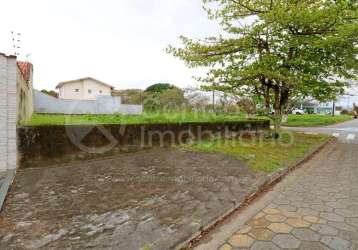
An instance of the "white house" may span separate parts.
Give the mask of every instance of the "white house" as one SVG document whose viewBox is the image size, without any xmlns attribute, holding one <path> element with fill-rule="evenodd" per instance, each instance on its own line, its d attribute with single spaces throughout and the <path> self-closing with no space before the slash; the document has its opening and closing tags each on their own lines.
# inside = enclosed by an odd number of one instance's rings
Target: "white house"
<svg viewBox="0 0 358 250">
<path fill-rule="evenodd" d="M 114 89 L 114 87 L 110 85 L 98 80 L 91 77 L 88 77 L 59 83 L 56 87 L 56 89 L 59 89 L 59 99 L 82 100 L 96 100 L 98 96 L 111 96 Z"/>
</svg>

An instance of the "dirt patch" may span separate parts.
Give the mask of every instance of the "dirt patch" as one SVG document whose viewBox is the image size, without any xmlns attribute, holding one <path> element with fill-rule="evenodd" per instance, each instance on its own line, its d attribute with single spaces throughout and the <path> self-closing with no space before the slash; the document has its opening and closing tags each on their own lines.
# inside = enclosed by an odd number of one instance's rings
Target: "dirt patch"
<svg viewBox="0 0 358 250">
<path fill-rule="evenodd" d="M 189 152 L 173 148 L 171 149 L 158 148 L 151 150 L 127 154 L 100 161 L 86 161 L 79 164 L 47 168 L 27 169 L 18 172 L 16 180 L 0 218 L 0 249 L 82 249 L 86 248 L 101 249 L 114 249 L 136 250 L 145 247 L 152 249 L 170 249 L 187 239 L 203 226 L 209 223 L 223 212 L 242 202 L 259 177 L 252 173 L 247 165 L 227 155 Z"/>
</svg>

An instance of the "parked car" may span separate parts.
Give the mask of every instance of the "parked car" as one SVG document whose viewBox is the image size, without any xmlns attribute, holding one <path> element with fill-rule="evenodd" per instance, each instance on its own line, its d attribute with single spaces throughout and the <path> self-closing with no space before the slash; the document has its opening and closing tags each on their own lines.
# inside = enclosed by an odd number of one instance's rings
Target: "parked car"
<svg viewBox="0 0 358 250">
<path fill-rule="evenodd" d="M 305 114 L 304 110 L 296 108 L 297 109 L 293 109 L 291 113 L 294 114 L 298 115 L 302 115 Z"/>
</svg>

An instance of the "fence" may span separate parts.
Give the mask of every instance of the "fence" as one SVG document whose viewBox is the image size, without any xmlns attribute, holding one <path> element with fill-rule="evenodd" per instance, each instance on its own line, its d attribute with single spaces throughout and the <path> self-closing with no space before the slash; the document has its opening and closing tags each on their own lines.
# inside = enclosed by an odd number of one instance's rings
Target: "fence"
<svg viewBox="0 0 358 250">
<path fill-rule="evenodd" d="M 106 96 L 102 96 L 97 98 L 97 100 L 72 100 L 58 99 L 51 96 L 45 94 L 39 91 L 34 90 L 34 111 L 37 113 L 60 114 L 115 114 L 119 113 L 123 114 L 138 115 L 142 113 L 142 105 L 129 105 L 121 104 L 121 97 Z"/>
</svg>

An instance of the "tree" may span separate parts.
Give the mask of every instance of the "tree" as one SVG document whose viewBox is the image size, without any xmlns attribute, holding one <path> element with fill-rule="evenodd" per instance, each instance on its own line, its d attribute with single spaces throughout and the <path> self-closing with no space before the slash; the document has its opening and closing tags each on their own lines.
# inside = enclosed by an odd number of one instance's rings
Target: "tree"
<svg viewBox="0 0 358 250">
<path fill-rule="evenodd" d="M 248 97 L 261 97 L 264 103 L 266 114 L 270 115 L 272 106 L 274 110 L 274 116 L 269 116 L 274 120 L 275 136 L 277 136 L 282 122 L 282 117 L 292 98 L 299 96 L 306 97 L 310 96 L 322 101 L 333 100 L 338 95 L 342 93 L 347 82 L 340 79 L 354 79 L 357 71 L 358 13 L 358 5 L 357 1 L 338 0 L 208 0 L 203 0 L 204 6 L 210 19 L 218 20 L 226 34 L 215 37 L 210 37 L 200 40 L 181 37 L 184 46 L 179 48 L 169 46 L 167 50 L 171 54 L 184 60 L 189 67 L 209 67 L 207 77 L 197 79 L 204 83 L 204 88 L 225 91 Z"/>
<path fill-rule="evenodd" d="M 168 83 L 159 83 L 152 85 L 148 87 L 145 91 L 146 92 L 151 92 L 160 93 L 167 90 L 175 88 L 174 87 L 174 86 Z"/>
<path fill-rule="evenodd" d="M 152 88 L 150 87 L 151 90 L 149 91 L 146 90 L 144 94 L 144 109 L 151 112 L 156 111 L 169 111 L 181 109 L 187 102 L 184 96 L 184 91 L 177 87 L 173 85 L 168 85 L 171 87 L 166 89 L 162 89 L 158 92 L 156 87 Z"/>
<path fill-rule="evenodd" d="M 58 93 L 56 91 L 52 90 L 49 91 L 45 89 L 42 89 L 41 92 L 48 95 L 52 96 L 56 98 L 58 98 Z"/>
</svg>

